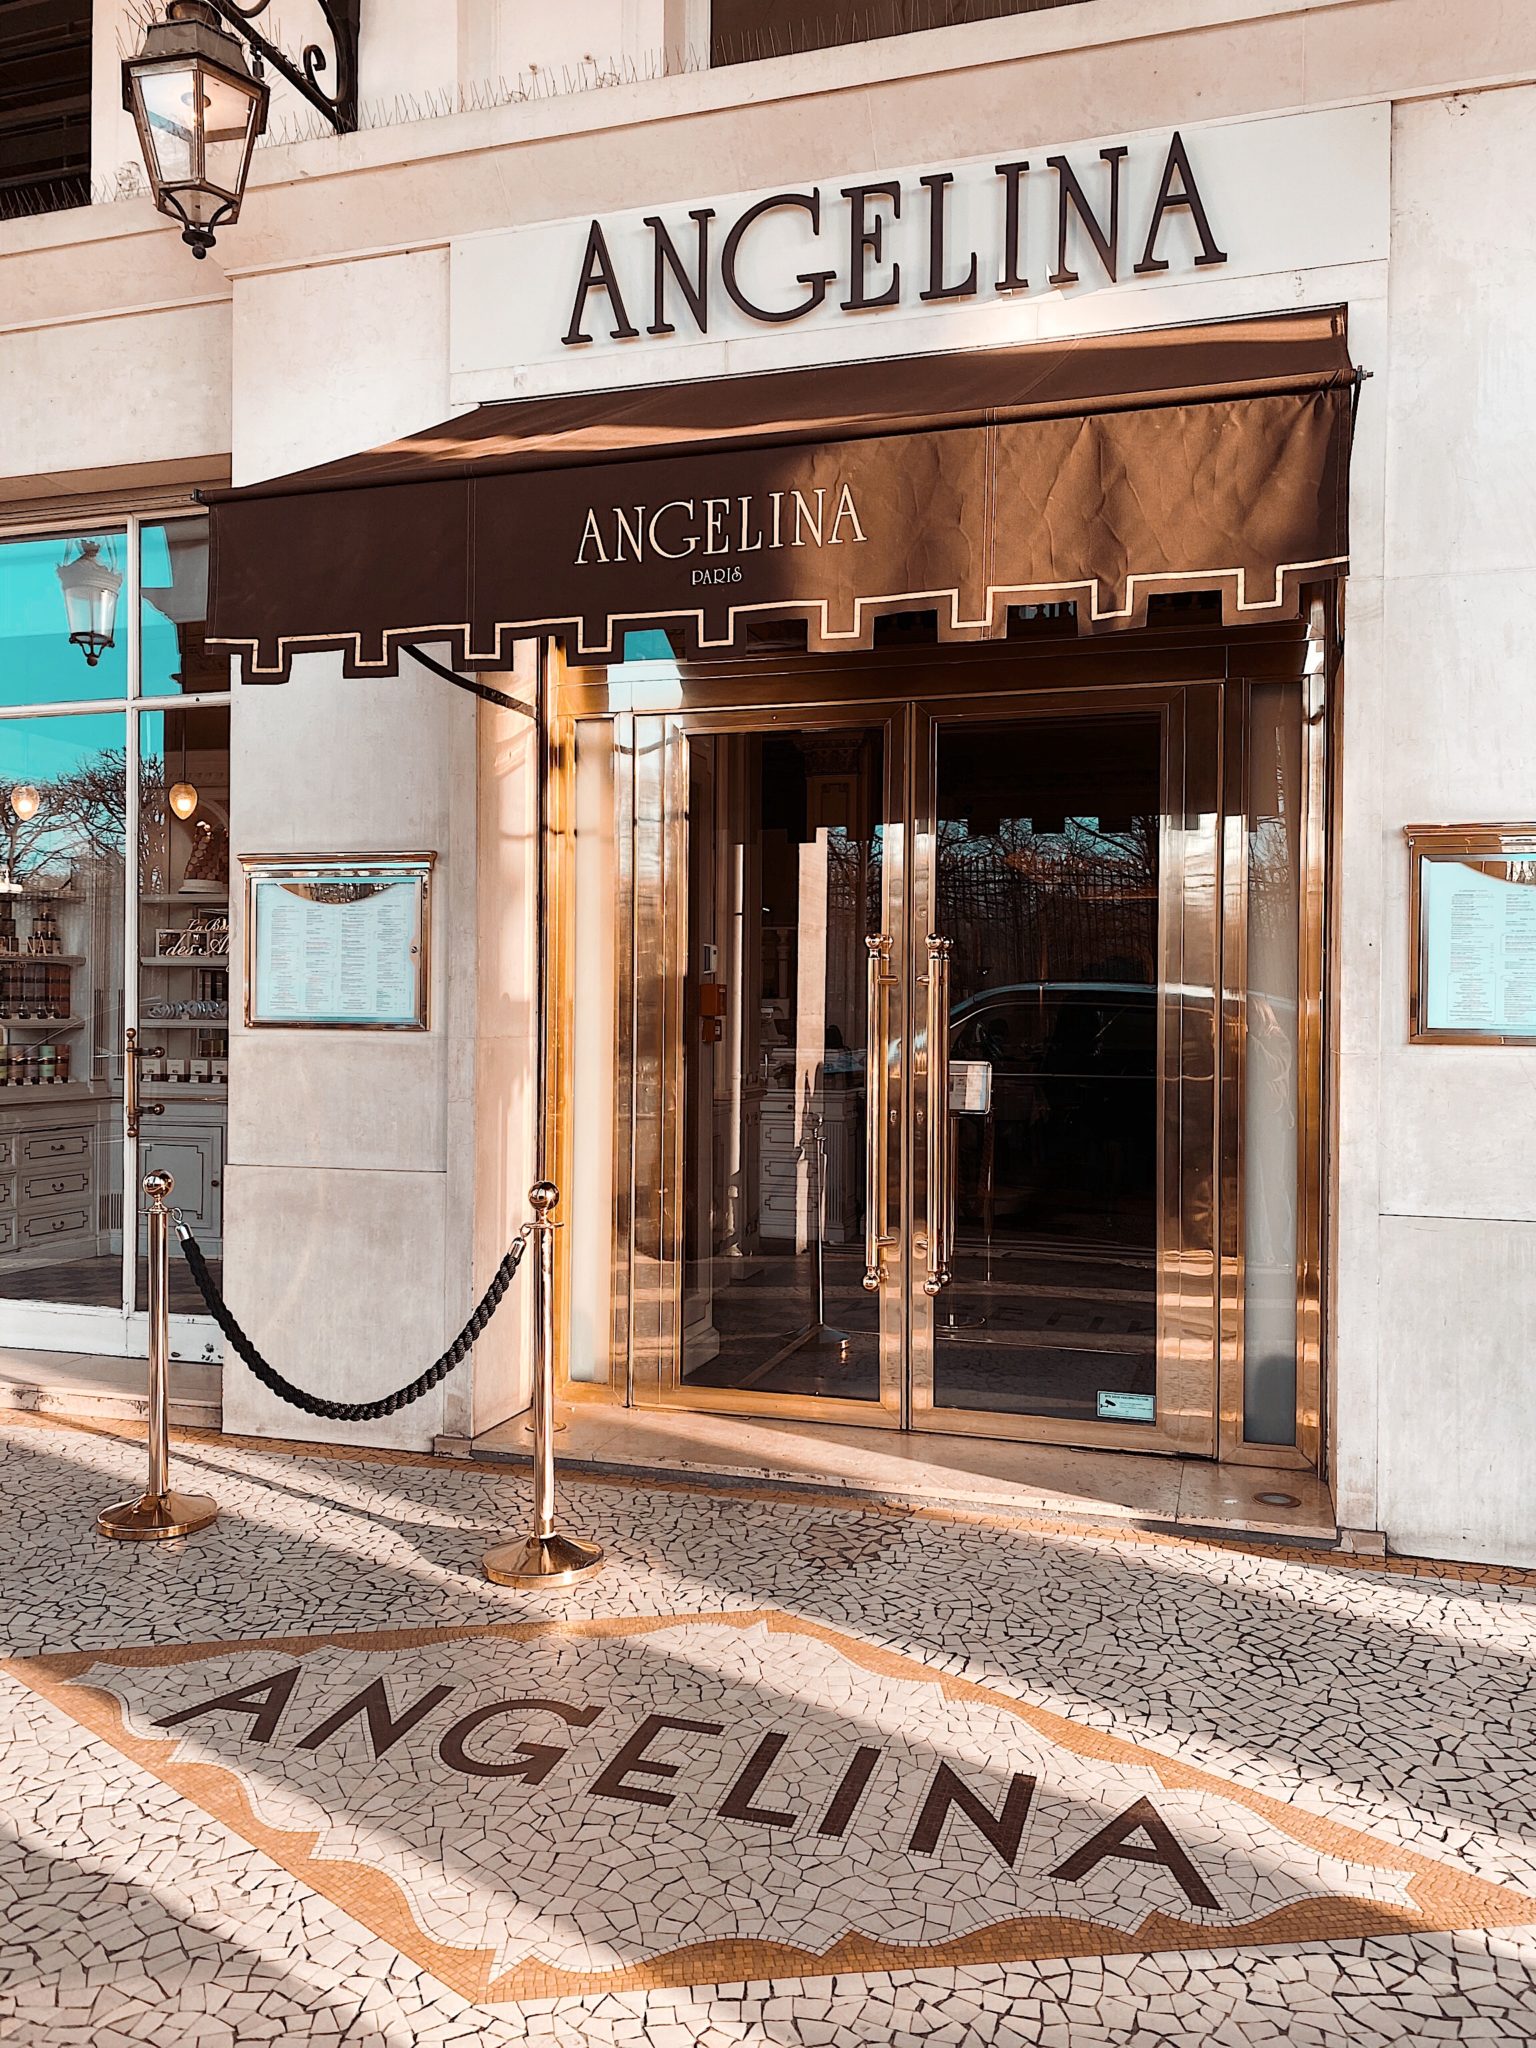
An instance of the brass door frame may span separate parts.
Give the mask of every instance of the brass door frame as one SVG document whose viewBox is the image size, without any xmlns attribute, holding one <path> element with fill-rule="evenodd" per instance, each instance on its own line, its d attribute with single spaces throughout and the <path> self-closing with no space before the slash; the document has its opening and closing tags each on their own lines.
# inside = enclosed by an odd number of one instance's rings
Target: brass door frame
<svg viewBox="0 0 1536 2048">
<path fill-rule="evenodd" d="M 945 936 L 938 904 L 936 854 L 938 747 L 941 731 L 972 723 L 1072 722 L 1152 713 L 1161 727 L 1158 1034 L 1157 1419 L 1153 1424 L 1078 1421 L 935 1404 L 934 1393 L 935 1320 L 946 1298 L 911 1291 L 911 1409 L 914 1428 L 1024 1441 L 1209 1456 L 1216 1450 L 1217 1320 L 1216 1035 L 1215 1006 L 1220 944 L 1218 811 L 1222 697 L 1220 683 L 1043 692 L 1026 700 L 924 703 L 917 707 L 922 729 L 914 754 L 914 930 Z M 927 1059 L 917 1056 L 914 1126 L 921 1133 L 928 1125 Z M 917 1195 L 916 1250 L 927 1249 L 926 1177 Z"/>
<path fill-rule="evenodd" d="M 1297 1351 L 1296 1440 L 1292 1446 L 1249 1442 L 1244 1435 L 1245 1172 L 1244 1163 L 1248 890 L 1248 699 L 1255 679 L 1238 671 L 1226 687 L 1239 715 L 1229 716 L 1223 756 L 1222 985 L 1221 1139 L 1222 1159 L 1219 1457 L 1225 1462 L 1324 1470 L 1324 1365 L 1329 1213 L 1326 1149 L 1328 850 L 1331 826 L 1330 733 L 1340 661 L 1336 606 L 1331 588 L 1313 593 L 1307 605 L 1305 653 L 1300 682 L 1303 715 L 1299 830 L 1301 890 L 1298 910 Z"/>
<path fill-rule="evenodd" d="M 1239 686 L 1238 677 L 1295 681 L 1299 667 L 1296 630 L 1206 630 L 1197 625 L 1092 644 L 1047 641 L 950 650 L 924 647 L 820 658 L 791 653 L 645 676 L 567 667 L 551 646 L 551 774 L 568 784 L 578 722 L 601 721 L 616 735 L 616 1017 L 613 1353 L 608 1381 L 578 1382 L 569 1379 L 560 1317 L 557 1359 L 562 1400 L 643 1406 L 658 1398 L 661 1360 L 676 1353 L 668 1291 L 650 1285 L 636 1246 L 648 1193 L 642 1112 L 659 1103 L 663 1048 L 643 1035 L 641 933 L 661 930 L 669 911 L 664 863 L 647 868 L 636 828 L 647 804 L 661 800 L 655 767 L 637 753 L 636 718 L 689 716 L 761 730 L 765 722 L 867 724 L 923 703 L 927 716 L 965 703 L 976 717 L 1038 713 L 1053 699 L 1088 711 L 1107 708 L 1115 694 Z M 1302 923 L 1304 1007 L 1297 1447 L 1243 1444 L 1242 1435 L 1240 1132 L 1241 1008 L 1232 997 L 1239 897 L 1231 885 L 1243 822 L 1228 806 L 1221 873 L 1222 1030 L 1219 1187 L 1219 1392 L 1208 1451 L 1228 1460 L 1321 1467 L 1327 1225 L 1324 953 L 1326 850 L 1331 823 L 1323 770 L 1338 652 L 1332 592 L 1314 596 L 1305 630 L 1308 703 Z M 575 1171 L 561 1041 L 570 1012 L 570 945 L 563 935 L 551 1003 L 550 1157 L 563 1185 Z M 891 1418 L 888 1404 L 813 1401 L 808 1408 L 780 1396 L 813 1419 L 878 1426 Z M 1010 1435 L 998 1417 L 981 1411 L 933 1411 L 924 1426 L 964 1434 Z M 1143 1425 L 1094 1424 L 1084 1440 L 1102 1448 L 1161 1449 Z M 714 1412 L 769 1413 L 768 1398 L 711 1390 L 706 1398 L 674 1397 L 683 1405 Z M 551 871 L 566 870 L 565 802 L 555 798 Z M 904 1343 L 882 1348 L 910 1387 L 909 1357 Z M 904 1213 L 898 1239 L 910 1258 L 916 1233 Z M 572 915 L 574 890 L 557 890 L 562 919 Z M 1235 749 L 1227 749 L 1224 797 L 1231 797 Z M 1080 683 L 1085 656 L 1093 658 L 1095 682 Z M 569 1259 L 562 1259 L 561 1286 L 570 1287 Z M 908 1100 L 901 1129 L 913 1129 Z M 896 1420 L 911 1420 L 904 1397 Z"/>
</svg>

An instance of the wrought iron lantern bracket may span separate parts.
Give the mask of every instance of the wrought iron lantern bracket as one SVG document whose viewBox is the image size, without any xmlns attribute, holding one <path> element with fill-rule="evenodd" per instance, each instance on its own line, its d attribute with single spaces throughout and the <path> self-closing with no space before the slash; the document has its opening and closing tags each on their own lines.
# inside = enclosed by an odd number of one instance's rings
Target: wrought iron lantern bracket
<svg viewBox="0 0 1536 2048">
<path fill-rule="evenodd" d="M 208 0 L 215 12 L 253 53 L 255 74 L 260 79 L 263 65 L 268 65 L 328 120 L 337 133 L 353 133 L 358 127 L 358 46 L 362 0 L 317 0 L 334 45 L 334 91 L 328 90 L 321 76 L 330 72 L 331 61 L 321 44 L 307 43 L 297 64 L 253 24 L 268 10 L 272 0 Z"/>
</svg>

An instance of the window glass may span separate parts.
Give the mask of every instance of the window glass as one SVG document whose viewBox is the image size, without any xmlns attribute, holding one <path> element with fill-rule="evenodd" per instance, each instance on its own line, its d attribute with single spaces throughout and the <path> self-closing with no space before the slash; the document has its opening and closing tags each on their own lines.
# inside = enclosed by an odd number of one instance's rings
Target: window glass
<svg viewBox="0 0 1536 2048">
<path fill-rule="evenodd" d="M 0 720 L 0 1149 L 5 1157 L 0 1214 L 0 1298 L 23 1302 L 121 1308 L 123 1287 L 122 1187 L 123 893 L 126 800 L 124 713 Z"/>
<path fill-rule="evenodd" d="M 0 221 L 89 204 L 90 198 L 92 26 L 92 0 L 7 0 L 0 7 L 0 195 Z"/>
<path fill-rule="evenodd" d="M 613 915 L 619 882 L 615 820 L 616 782 L 629 771 L 629 761 L 615 758 L 618 742 L 613 721 L 584 719 L 576 728 L 573 831 L 574 883 L 576 901 L 570 1099 L 576 1169 L 569 1207 L 573 1273 L 596 1276 L 616 1269 L 613 1239 L 614 1105 L 617 1098 L 619 1029 Z M 613 1291 L 605 1285 L 573 1285 L 567 1307 L 570 1378 L 583 1382 L 608 1382 L 614 1348 Z"/>
<path fill-rule="evenodd" d="M 1245 1440 L 1274 1445 L 1294 1445 L 1296 1429 L 1298 1310 L 1299 922 L 1302 772 L 1301 697 L 1293 685 L 1266 684 L 1253 687 L 1249 730 L 1244 1121 Z"/>
<path fill-rule="evenodd" d="M 683 981 L 682 1380 L 690 1388 L 877 1401 L 880 1393 L 880 1302 L 865 1287 L 868 938 L 883 929 L 885 736 L 874 726 L 789 733 L 773 729 L 688 736 L 686 971 Z"/>
<path fill-rule="evenodd" d="M 227 1122 L 230 967 L 229 707 L 176 705 L 140 716 L 139 941 L 139 1026 L 142 1123 L 138 1171 L 166 1170 L 174 1177 L 174 1198 L 218 1276 L 222 1250 L 222 1196 Z M 176 1313 L 202 1313 L 202 1306 L 180 1257 L 171 1265 L 171 1307 Z M 137 1304 L 146 1300 L 142 1219 Z"/>
<path fill-rule="evenodd" d="M 108 532 L 29 538 L 0 543 L 0 702 L 8 706 L 63 703 L 124 696 L 127 684 L 126 633 L 121 615 L 125 560 L 125 536 Z"/>
<path fill-rule="evenodd" d="M 1164 936 L 1160 912 L 1165 809 L 1162 726 L 1156 715 L 944 726 L 937 752 L 937 931 L 949 938 L 951 1274 L 933 1324 L 934 1402 L 944 1408 L 1044 1417 L 1079 1425 L 1107 1421 L 1154 1426 L 1158 1420 L 1159 1184 L 1162 1145 L 1158 1018 Z"/>
<path fill-rule="evenodd" d="M 1073 0 L 780 0 L 766 8 L 760 0 L 712 0 L 710 65 L 716 67 L 959 24 L 1039 11 L 1068 4 Z"/>
<path fill-rule="evenodd" d="M 622 666 L 654 662 L 677 664 L 677 651 L 668 632 L 662 628 L 626 632 L 623 637 Z"/>
<path fill-rule="evenodd" d="M 0 719 L 0 1301 L 11 1301 L 5 1332 L 13 1342 L 50 1342 L 54 1325 L 31 1320 L 31 1307 L 113 1310 L 144 1306 L 142 1258 L 136 1275 L 131 1218 L 142 1172 L 165 1167 L 213 1262 L 220 1258 L 229 1004 L 229 707 L 171 702 L 133 722 L 128 700 L 228 690 L 228 661 L 204 646 L 208 575 L 207 517 L 191 514 L 139 527 L 139 674 L 130 672 L 131 541 L 124 530 L 68 531 L 0 543 L 0 704 L 26 715 Z M 138 978 L 142 1142 L 124 1145 L 130 974 Z M 172 1307 L 182 1314 L 202 1312 L 179 1261 L 172 1264 Z M 129 847 L 129 792 L 137 778 L 137 844 Z M 58 709 L 87 700 L 113 701 L 119 708 L 81 713 Z M 137 887 L 138 930 L 130 952 L 129 888 Z"/>
<path fill-rule="evenodd" d="M 207 518 L 201 516 L 147 524 L 141 530 L 141 695 L 158 696 L 222 690 L 229 688 L 229 661 L 223 651 L 209 652 L 204 641 L 207 604 L 209 551 Z"/>
</svg>

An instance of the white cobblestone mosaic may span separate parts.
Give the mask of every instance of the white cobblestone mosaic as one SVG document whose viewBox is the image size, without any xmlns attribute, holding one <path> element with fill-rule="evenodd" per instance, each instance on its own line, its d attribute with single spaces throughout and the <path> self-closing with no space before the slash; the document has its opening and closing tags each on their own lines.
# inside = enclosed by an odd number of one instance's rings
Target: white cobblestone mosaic
<svg viewBox="0 0 1536 2048">
<path fill-rule="evenodd" d="M 1326 1855 L 1240 1803 L 1202 1789 L 1166 1787 L 1154 1769 L 1082 1757 L 995 1699 L 949 1697 L 932 1679 L 867 1670 L 834 1645 L 759 1622 L 741 1631 L 694 1623 L 634 1636 L 479 1639 L 360 1653 L 330 1646 L 299 1659 L 261 1649 L 154 1669 L 95 1666 L 82 1680 L 119 1700 L 129 1734 L 162 1744 L 167 1762 L 216 1764 L 238 1781 L 265 1827 L 314 1838 L 314 1857 L 362 1865 L 392 1878 L 433 1940 L 490 1954 L 493 1973 L 532 1959 L 570 1973 L 602 1972 L 706 1941 L 780 1943 L 821 1956 L 847 1935 L 928 1948 L 1013 1919 L 1042 1916 L 1135 1933 L 1156 1912 L 1207 1930 L 1231 1930 L 1307 1899 L 1362 1899 L 1410 1910 L 1409 1874 Z"/>
<path fill-rule="evenodd" d="M 1518 1576 L 1371 1572 L 1326 1559 L 797 1499 L 582 1484 L 564 1490 L 571 1521 L 611 1548 L 605 1572 L 557 1604 L 483 1583 L 478 1550 L 518 1521 L 523 1493 L 504 1471 L 297 1457 L 215 1441 L 182 1446 L 177 1477 L 217 1493 L 224 1515 L 203 1538 L 150 1552 L 99 1542 L 90 1515 L 138 1474 L 143 1447 L 60 1427 L 15 1424 L 0 1437 L 0 1594 L 10 1652 L 76 1659 L 0 1678 L 0 2040 L 43 2048 L 296 2041 L 379 2048 L 542 2041 L 647 2044 L 1220 2043 L 1536 2042 L 1536 1590 Z M 897 1949 L 1063 1913 L 1076 1933 L 1022 1952 L 863 1960 L 844 1935 Z M 295 1667 L 300 1673 L 266 1744 L 239 1710 L 156 1728 L 163 1715 Z M 303 1741 L 378 1676 L 391 1719 L 443 1684 L 455 1687 L 376 1757 L 365 1710 L 308 1749 Z M 520 1769 L 486 1780 L 442 1762 L 443 1738 L 477 1709 L 522 1696 L 599 1710 L 588 1724 L 509 1710 L 463 1731 L 463 1757 Z M 765 1942 L 761 1962 L 694 1983 L 656 1979 L 677 1941 Z M 720 1734 L 652 1729 L 623 1782 L 674 1796 L 670 1808 L 591 1793 L 650 1714 L 720 1724 Z M 860 1748 L 880 1751 L 844 1836 L 819 1830 Z M 1168 1833 L 1129 1828 L 1074 1881 L 1061 1867 L 1143 1799 Z M 912 1844 L 942 1764 L 977 1800 L 948 1799 L 933 1851 Z M 444 1959 L 466 1947 L 487 1952 L 478 1996 Z M 1014 1846 L 1003 1824 L 1010 1788 L 1033 1779 Z M 367 1630 L 416 1633 L 357 1644 L 285 1640 Z M 539 1990 L 529 1971 L 574 1968 L 581 1988 Z M 794 1824 L 720 1814 L 755 1766 L 738 1805 Z M 579 1626 L 558 1636 L 525 1627 L 556 1611 Z M 380 1886 L 411 1904 L 406 1920 L 379 1913 Z M 534 1743 L 560 1752 L 542 1779 Z"/>
</svg>

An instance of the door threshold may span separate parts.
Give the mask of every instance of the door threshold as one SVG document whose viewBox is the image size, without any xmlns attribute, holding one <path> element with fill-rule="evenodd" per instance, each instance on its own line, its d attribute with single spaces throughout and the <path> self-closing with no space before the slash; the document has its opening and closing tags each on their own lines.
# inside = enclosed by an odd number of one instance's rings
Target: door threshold
<svg viewBox="0 0 1536 2048">
<path fill-rule="evenodd" d="M 17 1411 L 72 1420 L 103 1421 L 143 1421 L 148 1414 L 147 1361 L 141 1358 L 0 1348 L 0 1411 Z M 170 1366 L 169 1419 L 175 1427 L 219 1430 L 222 1423 L 222 1366 L 214 1361 L 172 1359 Z"/>
<path fill-rule="evenodd" d="M 563 1469 L 646 1479 L 676 1475 L 720 1484 L 823 1493 L 834 1489 L 934 1507 L 999 1510 L 1029 1516 L 1334 1544 L 1338 1534 L 1329 1488 L 1309 1471 L 1022 1443 L 994 1438 L 893 1432 L 837 1424 L 579 1404 L 561 1409 L 555 1453 Z M 532 1461 L 526 1411 L 473 1439 L 439 1438 L 435 1448 L 446 1454 L 519 1464 Z"/>
</svg>

